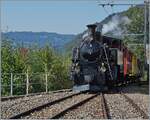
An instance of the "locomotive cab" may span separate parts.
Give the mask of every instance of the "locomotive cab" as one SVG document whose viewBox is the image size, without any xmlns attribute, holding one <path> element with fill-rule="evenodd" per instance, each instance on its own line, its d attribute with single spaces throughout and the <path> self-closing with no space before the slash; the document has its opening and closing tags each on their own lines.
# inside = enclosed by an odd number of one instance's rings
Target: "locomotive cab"
<svg viewBox="0 0 150 120">
<path fill-rule="evenodd" d="M 112 73 L 113 80 L 110 80 L 108 84 L 111 84 L 108 86 L 112 85 L 115 85 L 119 83 L 122 79 L 121 75 L 123 75 L 123 53 L 117 48 L 109 48 L 109 60 Z"/>
</svg>

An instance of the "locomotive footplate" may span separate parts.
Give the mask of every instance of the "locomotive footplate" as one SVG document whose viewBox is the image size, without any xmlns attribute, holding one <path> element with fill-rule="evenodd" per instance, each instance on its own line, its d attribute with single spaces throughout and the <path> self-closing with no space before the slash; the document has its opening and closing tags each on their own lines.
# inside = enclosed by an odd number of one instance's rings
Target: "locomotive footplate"
<svg viewBox="0 0 150 120">
<path fill-rule="evenodd" d="M 91 91 L 95 92 L 100 91 L 106 91 L 109 89 L 105 86 L 101 86 L 95 85 L 85 84 L 87 85 L 81 85 L 77 86 L 77 85 L 73 87 L 73 91 L 77 92 L 82 91 Z"/>
</svg>

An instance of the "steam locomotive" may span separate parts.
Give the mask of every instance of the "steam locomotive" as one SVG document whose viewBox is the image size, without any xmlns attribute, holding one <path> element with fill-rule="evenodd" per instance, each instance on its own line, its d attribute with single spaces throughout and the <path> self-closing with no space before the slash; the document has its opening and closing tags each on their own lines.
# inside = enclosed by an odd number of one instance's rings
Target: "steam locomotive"
<svg viewBox="0 0 150 120">
<path fill-rule="evenodd" d="M 122 41 L 118 39 L 105 36 L 102 36 L 100 32 L 96 31 L 96 27 L 98 27 L 94 24 L 89 24 L 91 25 L 87 25 L 88 29 L 88 35 L 82 39 L 82 41 L 78 47 L 74 47 L 73 49 L 72 60 L 71 73 L 70 77 L 74 82 L 73 90 L 76 91 L 87 91 L 85 90 L 92 91 L 105 91 L 109 88 L 116 85 L 120 84 L 125 84 L 128 82 L 132 82 L 138 79 L 139 77 L 139 72 L 138 74 L 139 69 L 138 62 L 140 62 L 135 55 L 128 50 L 122 43 Z"/>
</svg>

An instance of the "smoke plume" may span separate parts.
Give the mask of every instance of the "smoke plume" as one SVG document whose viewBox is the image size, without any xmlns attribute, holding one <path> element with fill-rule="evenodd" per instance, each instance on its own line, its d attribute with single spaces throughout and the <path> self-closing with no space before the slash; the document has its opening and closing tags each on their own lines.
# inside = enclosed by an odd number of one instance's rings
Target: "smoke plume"
<svg viewBox="0 0 150 120">
<path fill-rule="evenodd" d="M 111 32 L 112 34 L 117 36 L 123 34 L 121 33 L 125 33 L 127 31 L 125 27 L 122 26 L 125 26 L 131 23 L 131 20 L 126 16 L 122 16 L 116 15 L 112 17 L 111 21 L 106 24 L 103 25 L 102 30 L 102 34 L 107 34 L 105 33 Z"/>
</svg>

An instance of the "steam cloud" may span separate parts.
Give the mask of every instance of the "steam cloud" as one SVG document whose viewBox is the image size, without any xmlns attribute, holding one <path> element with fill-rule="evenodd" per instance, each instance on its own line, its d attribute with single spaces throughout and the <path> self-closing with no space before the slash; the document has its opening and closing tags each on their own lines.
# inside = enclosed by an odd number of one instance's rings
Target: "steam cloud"
<svg viewBox="0 0 150 120">
<path fill-rule="evenodd" d="M 123 30 L 121 27 L 122 26 L 127 25 L 131 23 L 131 20 L 126 16 L 122 16 L 124 17 L 116 15 L 112 17 L 111 21 L 106 24 L 104 24 L 102 30 L 102 34 L 107 34 L 105 33 L 111 32 L 112 34 L 118 36 L 116 35 L 120 35 L 126 31 L 126 30 L 125 26 Z"/>
</svg>

